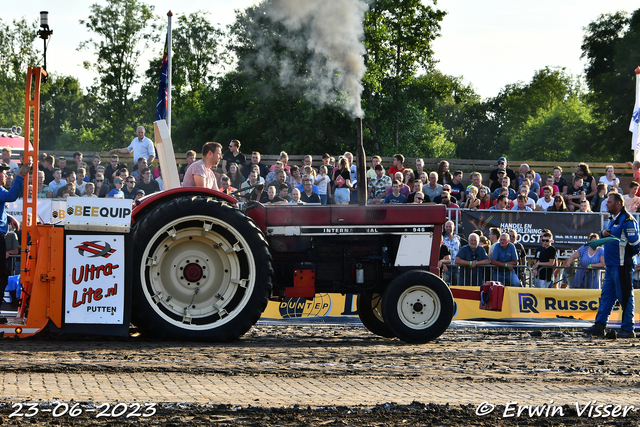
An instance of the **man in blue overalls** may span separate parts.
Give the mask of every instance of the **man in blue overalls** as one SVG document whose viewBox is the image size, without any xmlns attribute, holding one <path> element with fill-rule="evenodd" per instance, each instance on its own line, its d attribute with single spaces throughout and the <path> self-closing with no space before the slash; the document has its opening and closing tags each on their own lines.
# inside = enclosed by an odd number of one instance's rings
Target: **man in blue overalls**
<svg viewBox="0 0 640 427">
<path fill-rule="evenodd" d="M 23 182 L 23 177 L 30 173 L 31 161 L 29 163 L 22 166 L 19 170 L 9 191 L 2 187 L 6 181 L 6 171 L 11 168 L 4 162 L 0 163 L 0 254 L 5 254 L 6 250 L 5 245 L 5 236 L 8 230 L 8 224 L 9 218 L 5 211 L 5 207 L 6 203 L 15 201 L 21 194 Z M 8 282 L 8 276 L 4 260 L 0 264 L 0 305 L 1 305 Z M 0 324 L 7 324 L 7 319 L 0 316 Z M 17 222 L 11 217 L 14 227 L 17 231 L 19 227 Z"/>
<path fill-rule="evenodd" d="M 622 326 L 616 337 L 623 338 L 635 338 L 634 327 L 634 300 L 632 274 L 634 266 L 633 251 L 640 243 L 638 224 L 625 207 L 622 196 L 618 193 L 611 193 L 607 200 L 607 209 L 611 216 L 607 229 L 602 231 L 602 238 L 613 237 L 617 239 L 604 244 L 604 254 L 606 269 L 598 311 L 595 324 L 589 328 L 585 330 L 585 334 L 603 337 L 610 313 L 616 301 L 620 302 L 622 309 Z"/>
</svg>

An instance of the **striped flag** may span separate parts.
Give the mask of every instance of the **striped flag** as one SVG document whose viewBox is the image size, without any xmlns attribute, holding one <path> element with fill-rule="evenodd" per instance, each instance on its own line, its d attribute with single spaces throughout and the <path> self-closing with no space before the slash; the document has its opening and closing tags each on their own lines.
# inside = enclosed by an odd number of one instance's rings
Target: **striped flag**
<svg viewBox="0 0 640 427">
<path fill-rule="evenodd" d="M 167 33 L 162 61 L 158 95 L 158 100 L 156 106 L 155 121 L 160 120 L 166 119 L 167 111 L 167 79 L 168 57 L 168 39 L 169 35 Z"/>
<path fill-rule="evenodd" d="M 632 118 L 630 124 L 629 130 L 633 133 L 632 142 L 632 150 L 636 151 L 640 151 L 640 135 L 639 131 L 640 123 L 640 67 L 638 67 L 635 72 L 636 72 L 636 98 Z"/>
</svg>

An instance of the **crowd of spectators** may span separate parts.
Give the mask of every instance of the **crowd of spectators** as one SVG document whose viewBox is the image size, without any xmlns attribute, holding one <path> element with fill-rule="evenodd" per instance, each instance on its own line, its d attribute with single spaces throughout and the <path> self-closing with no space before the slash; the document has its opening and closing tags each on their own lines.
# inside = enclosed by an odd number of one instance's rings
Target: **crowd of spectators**
<svg viewBox="0 0 640 427">
<path fill-rule="evenodd" d="M 326 152 L 315 165 L 311 155 L 304 156 L 303 165 L 290 165 L 287 153 L 282 151 L 277 161 L 268 165 L 263 162 L 260 153 L 255 151 L 248 155 L 242 154 L 240 141 L 233 139 L 219 162 L 208 166 L 215 178 L 215 188 L 227 193 L 268 204 L 296 203 L 343 204 L 357 204 L 358 185 L 366 185 L 368 204 L 436 203 L 454 209 L 574 212 L 606 212 L 606 198 L 611 191 L 624 194 L 625 205 L 630 212 L 636 212 L 640 203 L 638 181 L 632 181 L 625 195 L 612 166 L 607 166 L 606 173 L 597 182 L 586 163 L 580 163 L 568 181 L 563 175 L 563 167 L 555 166 L 553 175 L 542 176 L 525 164 L 521 164 L 516 171 L 508 167 L 505 156 L 498 159 L 497 166 L 489 175 L 488 183 L 484 181 L 482 173 L 473 171 L 468 177 L 469 185 L 463 185 L 465 175 L 461 170 L 450 171 L 448 161 L 441 161 L 434 172 L 425 170 L 423 159 L 415 159 L 415 168 L 408 167 L 402 154 L 393 155 L 393 165 L 386 171 L 379 156 L 373 156 L 366 172 L 367 184 L 359 184 L 352 153 L 347 152 L 335 159 Z M 152 142 L 146 137 L 144 127 L 138 127 L 136 136 L 128 147 L 113 149 L 108 163 L 104 164 L 99 156 L 94 156 L 90 164 L 84 162 L 82 153 L 76 152 L 68 165 L 65 158 L 41 155 L 38 177 L 38 197 L 70 197 L 74 196 L 135 199 L 164 189 L 161 169 L 150 162 L 156 155 Z M 195 176 L 196 185 L 200 176 L 188 173 L 191 167 L 202 167 L 194 150 L 186 152 L 186 163 L 178 166 L 181 183 L 187 177 L 188 185 L 192 185 L 190 176 Z M 132 152 L 136 161 L 131 170 L 120 160 L 118 153 Z M 5 148 L 2 152 L 3 160 L 14 169 L 19 166 L 11 160 L 11 151 Z M 633 166 L 640 180 L 640 164 Z M 274 186 L 271 198 L 268 190 Z M 7 184 L 11 186 L 11 172 Z M 292 193 L 297 189 L 300 197 Z"/>
<path fill-rule="evenodd" d="M 559 252 L 553 245 L 553 234 L 549 229 L 543 229 L 537 239 L 539 246 L 534 249 L 532 258 L 528 261 L 522 244 L 518 242 L 518 233 L 514 230 L 502 231 L 497 228 L 491 228 L 488 236 L 484 236 L 482 230 L 475 230 L 469 234 L 467 239 L 454 233 L 454 221 L 448 221 L 444 227 L 438 267 L 441 271 L 443 280 L 448 284 L 454 286 L 479 286 L 488 281 L 497 281 L 507 286 L 525 286 L 525 282 L 529 282 L 533 287 L 542 288 L 558 287 L 563 288 L 568 287 L 578 289 L 600 289 L 601 284 L 600 279 L 604 263 L 602 248 L 593 249 L 588 246 L 583 246 L 577 250 L 562 264 L 559 260 Z M 640 288 L 640 265 L 635 272 L 638 282 L 633 284 L 635 289 Z M 598 234 L 592 233 L 589 237 L 590 241 L 598 238 Z"/>
<path fill-rule="evenodd" d="M 463 184 L 465 177 L 461 170 L 449 171 L 449 162 L 442 160 L 433 171 L 426 170 L 423 159 L 415 159 L 415 167 L 410 167 L 402 154 L 393 155 L 393 165 L 386 171 L 380 156 L 373 156 L 366 172 L 366 184 L 359 184 L 352 153 L 347 152 L 335 158 L 326 153 L 315 164 L 312 155 L 305 156 L 301 165 L 290 165 L 287 153 L 283 151 L 272 165 L 264 163 L 258 151 L 245 156 L 241 151 L 241 142 L 232 139 L 225 154 L 213 147 L 198 161 L 196 152 L 191 150 L 186 153 L 186 163 L 179 165 L 179 177 L 184 186 L 197 185 L 217 189 L 225 193 L 267 204 L 357 204 L 358 185 L 366 185 L 368 204 L 437 203 L 453 209 L 571 212 L 606 212 L 607 195 L 614 191 L 623 194 L 626 208 L 631 212 L 636 212 L 640 204 L 639 190 L 640 162 L 630 163 L 634 170 L 634 178 L 625 194 L 612 166 L 607 166 L 605 175 L 596 180 L 586 163 L 580 163 L 572 176 L 564 178 L 562 167 L 556 166 L 552 175 L 541 176 L 525 163 L 516 170 L 508 167 L 506 157 L 501 157 L 485 182 L 480 171 L 468 174 L 468 185 Z M 41 198 L 94 197 L 138 200 L 144 196 L 164 189 L 160 167 L 152 164 L 156 156 L 153 144 L 145 135 L 144 127 L 139 127 L 129 147 L 112 149 L 107 164 L 96 154 L 89 163 L 84 161 L 82 152 L 74 153 L 73 160 L 41 154 L 37 176 L 36 193 Z M 444 227 L 439 266 L 448 284 L 480 284 L 486 280 L 499 280 L 508 285 L 519 286 L 524 278 L 522 266 L 527 264 L 525 251 L 514 230 L 503 232 L 493 228 L 487 237 L 477 230 L 466 238 L 455 234 L 455 223 L 449 220 Z M 535 286 L 546 287 L 557 280 L 557 252 L 552 244 L 553 238 L 549 230 L 544 230 L 539 240 L 541 244 L 529 266 Z M 578 266 L 573 287 L 598 288 L 602 254 L 585 246 L 565 261 L 564 267 Z M 19 166 L 11 157 L 11 150 L 6 148 L 2 150 L 2 159 L 10 168 L 6 186 L 11 186 L 12 178 Z M 136 162 L 130 168 L 121 162 L 118 154 L 132 153 Z M 640 288 L 640 267 L 635 274 Z"/>
</svg>

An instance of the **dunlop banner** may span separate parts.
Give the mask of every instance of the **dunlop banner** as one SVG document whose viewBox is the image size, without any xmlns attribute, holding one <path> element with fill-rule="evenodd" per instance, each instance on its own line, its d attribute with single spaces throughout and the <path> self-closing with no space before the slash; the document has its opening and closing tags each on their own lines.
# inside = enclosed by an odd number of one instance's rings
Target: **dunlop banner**
<svg viewBox="0 0 640 427">
<path fill-rule="evenodd" d="M 353 294 L 341 295 L 343 294 L 328 294 L 316 294 L 315 298 L 311 300 L 303 298 L 286 298 L 279 302 L 273 301 L 269 302 L 266 309 L 262 315 L 262 318 L 269 319 L 288 319 L 312 317 L 328 317 L 351 316 L 356 315 L 356 301 L 357 296 Z"/>
<path fill-rule="evenodd" d="M 466 236 L 474 230 L 478 229 L 483 231 L 484 235 L 488 236 L 490 228 L 494 227 L 499 228 L 502 232 L 506 232 L 510 229 L 515 229 L 519 236 L 518 242 L 522 243 L 527 248 L 534 248 L 540 246 L 540 234 L 542 229 L 548 229 L 553 233 L 554 239 L 553 246 L 559 249 L 575 249 L 587 243 L 589 233 L 599 233 L 602 229 L 601 215 L 596 213 L 575 213 L 571 214 L 562 212 L 527 212 L 484 210 L 463 210 L 462 215 L 462 227 L 460 232 Z"/>
</svg>

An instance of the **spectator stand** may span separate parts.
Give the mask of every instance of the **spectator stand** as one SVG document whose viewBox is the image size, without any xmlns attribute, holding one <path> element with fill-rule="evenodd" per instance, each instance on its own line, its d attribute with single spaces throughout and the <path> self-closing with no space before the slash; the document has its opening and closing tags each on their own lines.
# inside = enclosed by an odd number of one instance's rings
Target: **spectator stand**
<svg viewBox="0 0 640 427">
<path fill-rule="evenodd" d="M 461 170 L 465 173 L 462 182 L 466 185 L 470 184 L 469 173 L 476 171 L 482 173 L 484 184 L 488 183 L 489 175 L 497 166 L 497 160 L 457 159 L 443 159 L 448 161 L 450 165 L 450 171 Z M 509 167 L 517 170 L 521 163 L 526 163 L 533 169 L 542 176 L 547 175 L 553 175 L 553 168 L 560 165 L 563 169 L 563 174 L 565 178 L 574 174 L 578 162 L 522 161 L 509 159 Z M 627 188 L 629 183 L 633 180 L 633 170 L 625 163 L 588 163 L 592 174 L 598 178 L 606 174 L 606 166 L 613 165 L 620 182 L 621 188 Z M 107 165 L 110 154 L 106 152 L 83 151 L 84 158 L 89 164 L 95 153 L 102 158 L 102 164 Z M 273 165 L 279 158 L 279 154 L 261 154 L 261 161 L 269 166 Z M 424 171 L 436 171 L 438 164 L 442 159 L 423 159 L 425 163 Z M 131 171 L 137 159 L 133 160 L 133 154 L 119 154 L 120 161 L 126 164 Z M 302 166 L 305 155 L 304 154 L 290 154 L 288 164 Z M 74 151 L 47 151 L 47 153 L 55 157 L 63 156 L 72 161 Z M 175 152 L 177 164 L 186 164 L 186 152 Z M 386 172 L 393 165 L 392 157 L 382 157 L 382 163 Z M 317 168 L 322 162 L 322 154 L 313 154 L 313 166 Z M 405 158 L 405 167 L 414 168 L 416 158 Z M 14 161 L 19 161 L 19 151 L 14 151 L 11 156 Z M 196 160 L 200 159 L 199 147 L 196 147 Z M 367 169 L 370 164 L 370 156 L 376 153 L 371 153 L 367 157 Z M 333 156 L 337 159 L 341 153 L 337 153 Z M 152 164 L 157 167 L 157 161 Z"/>
</svg>

